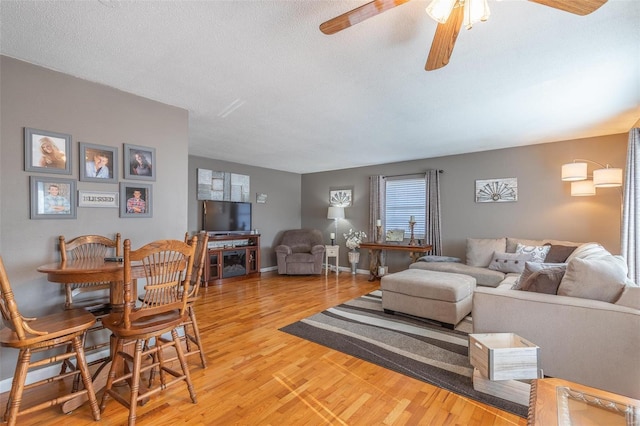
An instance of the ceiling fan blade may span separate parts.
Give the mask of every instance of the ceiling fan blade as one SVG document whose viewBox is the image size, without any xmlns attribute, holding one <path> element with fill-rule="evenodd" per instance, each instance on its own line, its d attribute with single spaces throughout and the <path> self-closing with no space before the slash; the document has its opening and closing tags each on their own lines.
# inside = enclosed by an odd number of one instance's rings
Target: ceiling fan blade
<svg viewBox="0 0 640 426">
<path fill-rule="evenodd" d="M 431 71 L 443 67 L 448 64 L 455 45 L 456 40 L 461 28 L 463 19 L 463 6 L 456 6 L 452 11 L 446 23 L 444 24 L 438 24 L 424 70 Z"/>
<path fill-rule="evenodd" d="M 591 13 L 596 10 L 609 0 L 528 0 L 530 1 L 547 6 L 568 12 L 579 15 L 586 15 Z"/>
<path fill-rule="evenodd" d="M 325 22 L 320 25 L 320 29 L 323 33 L 328 35 L 333 34 L 365 20 L 395 7 L 403 4 L 411 0 L 374 0 L 357 8 L 336 17 Z"/>
</svg>

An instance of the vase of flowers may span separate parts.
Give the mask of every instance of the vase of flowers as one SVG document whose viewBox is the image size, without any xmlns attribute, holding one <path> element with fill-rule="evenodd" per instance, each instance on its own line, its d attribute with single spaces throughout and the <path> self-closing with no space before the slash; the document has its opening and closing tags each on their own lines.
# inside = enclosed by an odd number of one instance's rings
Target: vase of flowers
<svg viewBox="0 0 640 426">
<path fill-rule="evenodd" d="M 360 243 L 367 237 L 365 231 L 353 231 L 351 228 L 348 233 L 344 233 L 343 235 L 346 241 L 345 245 L 351 250 L 348 253 L 348 257 L 352 267 L 352 274 L 356 274 L 357 264 L 359 260 L 359 253 L 357 249 L 360 247 Z"/>
</svg>

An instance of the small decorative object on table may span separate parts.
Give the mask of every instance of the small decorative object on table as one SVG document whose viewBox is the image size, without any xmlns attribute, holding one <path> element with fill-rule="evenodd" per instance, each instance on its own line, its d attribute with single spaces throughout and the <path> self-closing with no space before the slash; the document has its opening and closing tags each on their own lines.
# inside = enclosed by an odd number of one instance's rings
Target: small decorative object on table
<svg viewBox="0 0 640 426">
<path fill-rule="evenodd" d="M 364 231 L 353 231 L 351 228 L 348 233 L 343 234 L 346 241 L 345 245 L 351 250 L 348 254 L 349 260 L 352 266 L 352 274 L 356 274 L 357 264 L 359 260 L 359 254 L 360 254 L 357 250 L 360 246 L 360 244 L 367 236 Z"/>
<path fill-rule="evenodd" d="M 382 226 L 381 219 L 377 219 L 376 222 L 376 240 L 375 238 L 376 243 L 382 243 Z"/>
<path fill-rule="evenodd" d="M 335 233 L 330 233 L 331 246 L 334 246 L 335 244 Z"/>
<path fill-rule="evenodd" d="M 414 228 L 416 221 L 415 223 L 415 218 L 412 214 L 412 216 L 410 216 L 409 224 L 410 228 L 410 238 L 409 245 L 417 245 L 417 243 L 415 239 L 414 238 Z"/>
</svg>

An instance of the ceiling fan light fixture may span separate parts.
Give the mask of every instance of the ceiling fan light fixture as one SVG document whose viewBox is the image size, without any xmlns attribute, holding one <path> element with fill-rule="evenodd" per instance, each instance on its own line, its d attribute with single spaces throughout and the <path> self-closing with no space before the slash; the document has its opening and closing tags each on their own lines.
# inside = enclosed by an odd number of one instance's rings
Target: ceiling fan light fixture
<svg viewBox="0 0 640 426">
<path fill-rule="evenodd" d="M 436 21 L 442 24 L 446 23 L 447 20 L 457 1 L 458 0 L 432 0 L 425 10 L 430 17 Z"/>
<path fill-rule="evenodd" d="M 487 0 L 465 0 L 464 5 L 464 13 L 463 24 L 467 30 L 471 29 L 473 25 L 478 22 L 488 20 L 490 13 Z"/>
</svg>

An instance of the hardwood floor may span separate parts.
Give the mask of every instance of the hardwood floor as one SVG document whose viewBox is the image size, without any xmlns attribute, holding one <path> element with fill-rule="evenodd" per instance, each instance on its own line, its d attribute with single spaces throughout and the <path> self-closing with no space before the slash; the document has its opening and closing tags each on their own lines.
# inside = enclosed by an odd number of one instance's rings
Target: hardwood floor
<svg viewBox="0 0 640 426">
<path fill-rule="evenodd" d="M 367 275 L 354 276 L 346 271 L 338 275 L 291 277 L 268 273 L 256 278 L 202 289 L 196 311 L 207 354 L 208 367 L 203 370 L 196 355 L 189 359 L 192 378 L 197 394 L 198 404 L 191 404 L 186 387 L 178 385 L 153 396 L 148 403 L 138 409 L 138 425 L 421 425 L 526 425 L 526 420 L 416 380 L 279 331 L 281 327 L 343 302 L 379 288 L 379 282 L 367 282 Z M 18 418 L 19 425 L 120 425 L 126 423 L 128 412 L 122 405 L 110 400 L 100 422 L 93 422 L 87 404 L 68 415 L 61 414 L 59 406 Z M 6 397 L 4 393 L 0 399 L 3 413 Z M 27 401 L 38 395 L 25 395 Z"/>
</svg>

